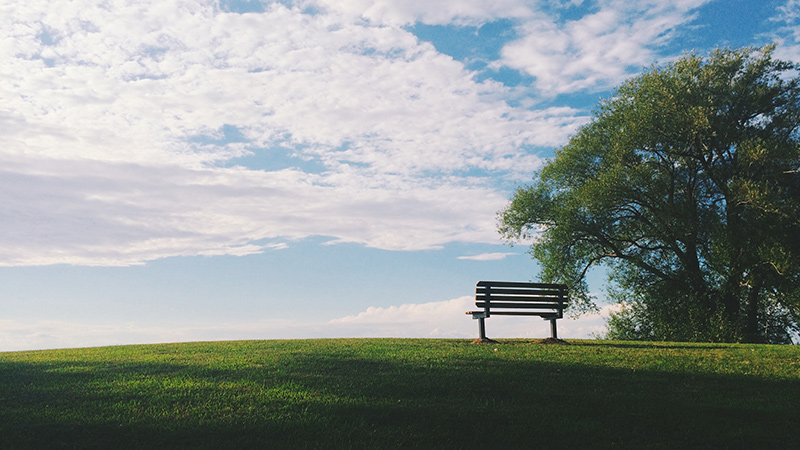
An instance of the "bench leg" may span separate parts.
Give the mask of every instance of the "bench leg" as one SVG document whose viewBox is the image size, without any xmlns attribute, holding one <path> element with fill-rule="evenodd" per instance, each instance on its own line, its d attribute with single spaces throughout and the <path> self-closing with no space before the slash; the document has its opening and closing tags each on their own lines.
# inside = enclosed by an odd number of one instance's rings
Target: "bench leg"
<svg viewBox="0 0 800 450">
<path fill-rule="evenodd" d="M 479 339 L 483 341 L 484 341 L 488 340 L 486 336 L 485 327 L 485 319 L 483 318 L 479 318 Z"/>
<path fill-rule="evenodd" d="M 557 334 L 556 319 L 554 318 L 552 318 L 548 320 L 550 320 L 551 330 L 551 337 L 554 339 L 558 339 Z"/>
</svg>

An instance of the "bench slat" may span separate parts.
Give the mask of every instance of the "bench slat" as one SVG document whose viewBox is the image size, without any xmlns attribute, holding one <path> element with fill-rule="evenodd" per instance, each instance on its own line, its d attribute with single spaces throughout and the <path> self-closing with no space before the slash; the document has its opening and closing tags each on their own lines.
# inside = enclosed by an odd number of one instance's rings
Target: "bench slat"
<svg viewBox="0 0 800 450">
<path fill-rule="evenodd" d="M 493 294 L 490 297 L 482 294 L 478 294 L 474 297 L 476 301 L 486 301 L 489 297 L 492 302 L 499 301 L 535 302 L 563 302 L 566 300 L 564 297 L 542 296 L 497 296 Z"/>
<path fill-rule="evenodd" d="M 538 283 L 516 282 L 488 281 L 480 281 L 475 285 L 479 287 L 491 286 L 492 288 L 497 287 L 511 287 L 534 288 L 545 288 L 558 289 L 559 287 L 563 287 L 563 285 L 551 283 Z"/>
<path fill-rule="evenodd" d="M 565 292 L 557 290 L 537 289 L 512 289 L 496 288 L 492 287 L 490 291 L 492 296 L 499 295 L 529 295 L 552 296 L 561 296 L 565 294 Z M 477 294 L 485 295 L 488 289 L 484 288 L 477 288 L 476 291 Z"/>
<path fill-rule="evenodd" d="M 535 316 L 559 318 L 561 318 L 557 315 L 552 313 L 548 313 L 542 312 L 542 313 L 522 311 L 516 312 L 518 311 L 500 311 L 494 312 L 494 311 L 490 314 L 495 315 L 514 315 Z"/>
<path fill-rule="evenodd" d="M 490 315 L 509 315 L 532 316 L 551 317 L 556 318 L 560 318 L 557 314 L 550 312 L 513 311 L 504 310 L 502 311 L 492 311 Z M 465 314 L 479 314 L 483 313 L 483 311 L 469 311 Z"/>
<path fill-rule="evenodd" d="M 488 304 L 493 313 L 495 308 L 507 308 L 530 309 L 551 309 L 566 308 L 567 304 L 565 303 L 513 303 L 501 301 L 497 302 L 493 301 Z M 481 308 L 486 308 L 486 302 L 476 302 L 476 307 Z"/>
</svg>

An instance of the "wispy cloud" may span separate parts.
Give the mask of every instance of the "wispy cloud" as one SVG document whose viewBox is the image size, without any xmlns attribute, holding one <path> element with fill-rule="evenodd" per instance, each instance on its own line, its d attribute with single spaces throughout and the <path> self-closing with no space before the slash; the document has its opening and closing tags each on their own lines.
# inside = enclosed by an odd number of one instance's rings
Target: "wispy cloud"
<svg viewBox="0 0 800 450">
<path fill-rule="evenodd" d="M 457 338 L 470 339 L 477 336 L 477 323 L 464 313 L 474 308 L 474 298 L 461 297 L 451 300 L 383 307 L 371 307 L 357 314 L 321 322 L 286 320 L 267 320 L 244 323 L 225 323 L 203 326 L 150 326 L 130 323 L 114 324 L 99 324 L 64 321 L 36 321 L 22 322 L 0 319 L 0 351 L 54 348 L 66 348 L 131 344 L 196 341 L 201 340 L 276 339 L 330 337 L 400 337 L 423 338 Z M 498 316 L 486 322 L 489 336 L 496 338 L 544 338 L 550 335 L 549 323 L 536 317 Z M 600 314 L 586 315 L 576 319 L 566 318 L 558 322 L 559 336 L 565 339 L 591 338 L 603 333 L 609 312 L 619 310 L 619 304 L 603 307 Z"/>
<path fill-rule="evenodd" d="M 507 257 L 512 255 L 516 255 L 516 253 L 498 252 L 493 253 L 486 253 L 475 255 L 468 255 L 457 257 L 461 260 L 486 261 L 493 261 L 505 259 Z"/>
<path fill-rule="evenodd" d="M 541 11 L 536 17 L 522 22 L 518 27 L 521 37 L 503 48 L 501 61 L 495 63 L 496 68 L 504 65 L 524 71 L 536 78 L 536 87 L 545 95 L 553 95 L 584 90 L 603 90 L 614 86 L 656 60 L 658 46 L 670 41 L 677 29 L 694 20 L 694 9 L 711 0 L 690 0 L 679 2 L 665 2 L 653 0 L 635 2 L 615 0 L 596 1 L 597 12 L 574 19 L 564 19 L 560 17 L 561 9 L 557 8 L 547 12 Z"/>
<path fill-rule="evenodd" d="M 781 5 L 776 9 L 776 13 L 771 20 L 782 25 L 775 32 L 765 36 L 772 41 L 780 44 L 776 51 L 776 57 L 794 62 L 800 64 L 800 0 L 787 0 L 785 4 Z"/>
<path fill-rule="evenodd" d="M 403 250 L 435 247 L 449 241 L 495 242 L 494 223 L 489 213 L 484 220 L 474 217 L 474 210 L 491 209 L 504 201 L 504 197 L 490 188 L 420 183 L 416 188 L 395 191 L 357 186 L 327 186 L 319 181 L 325 177 L 292 170 L 269 172 L 233 169 L 186 168 L 179 166 L 152 166 L 102 162 L 26 158 L 20 162 L 8 159 L 0 170 L 0 184 L 5 199 L 0 226 L 2 255 L 0 265 L 34 265 L 64 263 L 90 265 L 127 265 L 162 257 L 191 254 L 246 254 L 261 251 L 263 246 L 252 242 L 266 240 L 268 246 L 312 235 L 329 235 L 341 242 L 353 242 L 379 248 Z"/>
</svg>

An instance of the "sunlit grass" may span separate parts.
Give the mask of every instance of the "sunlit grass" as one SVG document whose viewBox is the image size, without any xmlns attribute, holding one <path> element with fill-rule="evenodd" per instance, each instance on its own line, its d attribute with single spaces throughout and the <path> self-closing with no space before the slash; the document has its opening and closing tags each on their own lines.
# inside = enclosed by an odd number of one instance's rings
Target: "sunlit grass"
<svg viewBox="0 0 800 450">
<path fill-rule="evenodd" d="M 573 345 L 539 345 L 526 341 L 509 341 L 497 346 L 475 345 L 459 340 L 371 339 L 338 339 L 332 340 L 248 341 L 130 346 L 29 352 L 0 353 L 0 448 L 139 448 L 143 447 L 202 448 L 542 448 L 546 447 L 593 448 L 603 447 L 652 448 L 788 448 L 797 444 L 796 418 L 800 410 L 800 349 L 796 346 L 723 345 L 590 341 L 571 341 Z"/>
</svg>

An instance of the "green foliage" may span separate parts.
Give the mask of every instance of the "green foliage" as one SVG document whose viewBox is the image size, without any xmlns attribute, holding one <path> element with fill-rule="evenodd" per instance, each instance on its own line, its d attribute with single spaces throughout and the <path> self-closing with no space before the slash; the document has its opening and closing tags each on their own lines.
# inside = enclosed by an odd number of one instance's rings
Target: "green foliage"
<svg viewBox="0 0 800 450">
<path fill-rule="evenodd" d="M 543 280 L 567 283 L 578 296 L 577 312 L 593 308 L 585 283 L 586 272 L 595 265 L 606 265 L 611 275 L 613 298 L 630 306 L 609 323 L 611 335 L 683 341 L 739 341 L 784 342 L 800 323 L 800 169 L 800 79 L 795 76 L 800 67 L 772 59 L 773 46 L 760 49 L 716 50 L 705 59 L 691 54 L 664 68 L 655 68 L 621 85 L 612 99 L 602 102 L 591 123 L 583 127 L 537 174 L 534 185 L 520 187 L 500 217 L 499 231 L 507 239 L 535 238 L 531 253 L 541 263 Z"/>
<path fill-rule="evenodd" d="M 265 341 L 170 344 L 26 352 L 0 353 L 0 448 L 292 448 L 756 448 L 790 448 L 796 445 L 796 399 L 800 397 L 800 346 L 726 345 L 591 341 L 573 341 L 571 345 L 539 345 L 517 340 L 497 345 L 472 345 L 466 340 L 386 339 L 336 339 L 332 340 Z"/>
</svg>

